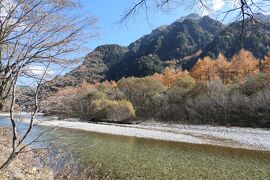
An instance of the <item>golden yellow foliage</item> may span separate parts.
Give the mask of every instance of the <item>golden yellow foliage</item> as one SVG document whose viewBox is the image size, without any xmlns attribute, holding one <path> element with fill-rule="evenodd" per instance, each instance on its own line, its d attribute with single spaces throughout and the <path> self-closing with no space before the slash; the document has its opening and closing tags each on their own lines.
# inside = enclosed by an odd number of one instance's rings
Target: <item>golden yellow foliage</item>
<svg viewBox="0 0 270 180">
<path fill-rule="evenodd" d="M 132 104 L 129 101 L 125 100 L 118 100 L 120 101 L 104 99 L 99 99 L 97 100 L 96 100 L 91 103 L 91 107 L 93 111 L 93 115 L 96 119 L 100 120 L 104 119 L 108 119 L 112 120 L 117 121 L 125 120 L 131 118 L 135 116 L 135 111 Z"/>
<path fill-rule="evenodd" d="M 208 81 L 214 79 L 218 79 L 218 77 L 215 71 L 215 62 L 208 56 L 204 58 L 203 59 L 198 61 L 193 68 L 191 72 L 191 76 L 198 80 Z"/>
<path fill-rule="evenodd" d="M 117 83 L 114 81 L 109 81 L 107 80 L 103 82 L 98 85 L 98 87 L 102 87 L 101 86 L 104 88 L 110 89 L 114 89 L 117 88 Z"/>
<path fill-rule="evenodd" d="M 240 50 L 238 54 L 234 55 L 232 59 L 229 62 L 224 55 L 220 54 L 219 55 L 216 60 L 213 60 L 209 57 L 208 56 L 197 62 L 190 73 L 192 77 L 193 77 L 197 80 L 201 80 L 205 81 L 221 79 L 224 83 L 230 83 L 233 79 L 237 79 L 242 80 L 249 74 L 257 74 L 259 71 L 259 61 L 258 59 L 254 57 L 252 53 L 243 49 L 241 50 Z M 267 64 L 268 62 L 267 60 L 265 60 L 264 64 Z M 270 65 L 270 59 L 269 62 Z"/>
<path fill-rule="evenodd" d="M 263 71 L 266 72 L 270 72 L 270 51 L 265 57 L 262 63 L 263 65 Z"/>
<path fill-rule="evenodd" d="M 231 61 L 231 70 L 234 76 L 236 76 L 241 80 L 249 74 L 257 74 L 259 71 L 259 61 L 258 59 L 254 57 L 252 53 L 243 49 L 241 49 L 238 54 L 234 55 Z"/>
<path fill-rule="evenodd" d="M 80 93 L 87 93 L 95 89 L 96 87 L 96 85 L 94 84 L 88 83 L 84 81 L 77 87 L 66 87 L 59 90 L 57 92 L 55 95 L 56 96 L 65 96 L 72 95 Z"/>
<path fill-rule="evenodd" d="M 152 76 L 150 77 L 161 82 L 164 86 L 169 87 L 173 85 L 179 77 L 180 77 L 184 74 L 189 72 L 184 72 L 178 69 L 168 68 L 166 68 L 163 73 L 160 74 L 156 73 Z"/>
</svg>

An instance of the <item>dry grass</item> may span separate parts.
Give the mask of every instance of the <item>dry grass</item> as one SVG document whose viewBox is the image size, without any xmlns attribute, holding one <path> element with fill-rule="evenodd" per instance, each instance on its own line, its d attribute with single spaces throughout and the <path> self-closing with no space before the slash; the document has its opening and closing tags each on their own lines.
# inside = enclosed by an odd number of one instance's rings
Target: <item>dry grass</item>
<svg viewBox="0 0 270 180">
<path fill-rule="evenodd" d="M 37 152 L 29 151 L 26 152 L 28 153 L 22 153 L 16 158 L 14 160 L 5 170 L 0 171 L 0 180 L 13 179 L 23 179 L 30 180 L 34 179 L 41 180 L 49 180 L 53 179 L 53 175 L 52 171 L 47 168 L 41 167 L 37 167 Z M 0 164 L 2 164 L 6 159 L 11 151 L 10 145 L 11 143 L 11 134 L 9 129 L 1 128 L 0 129 Z"/>
</svg>

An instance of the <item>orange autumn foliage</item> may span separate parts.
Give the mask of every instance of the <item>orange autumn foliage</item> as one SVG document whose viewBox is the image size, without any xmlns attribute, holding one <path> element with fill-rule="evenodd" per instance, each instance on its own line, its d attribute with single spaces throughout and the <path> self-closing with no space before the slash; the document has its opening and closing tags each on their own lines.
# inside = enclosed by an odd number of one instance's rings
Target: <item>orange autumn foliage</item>
<svg viewBox="0 0 270 180">
<path fill-rule="evenodd" d="M 166 68 L 163 73 L 159 74 L 160 73 L 156 73 L 152 76 L 150 77 L 161 82 L 164 86 L 169 87 L 173 85 L 179 77 L 185 73 L 186 73 L 188 72 L 184 72 L 178 69 L 168 68 Z"/>
<path fill-rule="evenodd" d="M 91 84 L 84 81 L 85 82 L 83 82 L 77 87 L 66 87 L 64 88 L 59 90 L 55 95 L 56 96 L 65 96 L 77 94 L 84 92 L 85 93 L 89 92 L 96 88 L 95 85 L 96 84 Z"/>
<path fill-rule="evenodd" d="M 231 69 L 230 71 L 231 64 L 225 56 L 221 54 L 219 54 L 216 61 L 214 61 L 214 67 L 215 75 L 216 75 L 215 77 L 225 83 L 229 83 L 229 81 L 231 78 Z"/>
<path fill-rule="evenodd" d="M 249 74 L 257 74 L 259 71 L 259 61 L 258 59 L 254 57 L 252 53 L 243 49 L 241 49 L 238 54 L 234 55 L 231 61 L 231 70 L 234 75 L 240 79 L 241 79 L 248 75 Z"/>
<path fill-rule="evenodd" d="M 269 55 L 266 55 L 262 63 L 263 65 L 263 72 L 270 72 L 270 53 L 267 54 Z"/>
<path fill-rule="evenodd" d="M 99 85 L 103 85 L 101 86 L 111 89 L 113 89 L 117 88 L 117 83 L 114 81 L 109 81 L 107 80 L 105 81 Z"/>
<path fill-rule="evenodd" d="M 221 54 L 218 56 L 216 60 L 213 60 L 209 57 L 208 56 L 203 59 L 198 61 L 193 68 L 191 72 L 191 76 L 198 80 L 208 81 L 211 80 L 215 80 L 219 79 L 225 83 L 229 83 L 233 81 L 235 79 L 243 80 L 248 74 L 257 74 L 259 71 L 259 61 L 258 59 L 254 57 L 252 53 L 243 49 L 241 50 L 240 50 L 238 54 L 234 55 L 230 61 L 229 61 Z M 270 58 L 264 62 L 265 64 L 269 63 L 270 65 Z"/>
<path fill-rule="evenodd" d="M 215 64 L 209 56 L 207 56 L 201 60 L 201 59 L 196 63 L 191 72 L 191 76 L 196 79 L 199 80 L 208 81 L 212 79 L 216 79 L 217 77 L 215 70 Z"/>
</svg>

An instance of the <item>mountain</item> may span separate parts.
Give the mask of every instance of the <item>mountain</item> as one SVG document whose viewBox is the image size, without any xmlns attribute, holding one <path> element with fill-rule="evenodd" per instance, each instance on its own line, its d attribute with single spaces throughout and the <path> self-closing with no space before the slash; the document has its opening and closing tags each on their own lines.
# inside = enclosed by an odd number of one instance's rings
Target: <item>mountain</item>
<svg viewBox="0 0 270 180">
<path fill-rule="evenodd" d="M 207 56 L 216 57 L 220 52 L 229 57 L 236 53 L 242 48 L 251 51 L 257 58 L 263 58 L 269 50 L 270 44 L 270 24 L 264 19 L 270 17 L 257 14 L 257 18 L 261 20 L 259 24 L 247 19 L 243 27 L 240 22 L 235 22 L 226 26 L 219 22 L 207 16 L 201 17 L 195 14 L 191 14 L 177 20 L 171 24 L 158 27 L 149 34 L 144 36 L 132 43 L 127 47 L 116 45 L 103 45 L 98 47 L 92 52 L 87 55 L 82 65 L 70 72 L 54 81 L 47 87 L 54 91 L 60 87 L 71 86 L 76 86 L 84 80 L 88 82 L 101 81 L 106 79 L 111 80 L 116 80 L 123 77 L 134 76 L 140 77 L 150 75 L 156 72 L 161 72 L 167 66 L 173 64 L 178 67 L 184 69 L 191 69 L 198 59 Z M 241 35 L 242 27 L 244 32 Z"/>
<path fill-rule="evenodd" d="M 63 76 L 57 78 L 51 82 L 50 82 L 45 85 L 45 90 L 46 88 L 49 92 L 54 91 L 55 91 L 60 88 L 68 86 L 76 86 L 83 82 L 84 81 L 90 82 L 101 81 L 105 79 L 106 79 L 106 72 L 114 65 L 118 63 L 123 59 L 124 55 L 128 52 L 128 48 L 122 46 L 116 45 L 104 45 L 98 47 L 92 52 L 87 55 L 86 56 L 83 63 L 78 67 Z"/>
<path fill-rule="evenodd" d="M 202 56 L 211 55 L 209 56 L 216 57 L 219 53 L 223 53 L 225 56 L 230 57 L 237 53 L 242 48 L 252 52 L 256 57 L 261 59 L 268 53 L 270 46 L 270 24 L 264 21 L 257 23 L 252 22 L 254 21 L 247 20 L 243 28 L 242 34 L 241 31 L 242 27 L 242 23 L 240 22 L 233 23 L 228 26 L 222 31 L 221 31 L 219 35 L 214 38 L 212 42 L 207 45 L 202 54 Z"/>
<path fill-rule="evenodd" d="M 257 13 L 253 15 L 254 18 L 263 22 L 268 22 L 269 24 L 270 20 L 270 15 L 259 13 Z"/>
<path fill-rule="evenodd" d="M 213 40 L 214 36 L 224 27 L 220 22 L 213 20 L 206 16 L 199 19 L 192 19 L 178 20 L 168 26 L 163 26 L 154 30 L 148 35 L 144 36 L 138 40 L 128 46 L 130 53 L 137 57 L 146 56 L 149 54 L 155 54 L 163 61 L 175 58 L 182 58 L 186 56 L 190 55 L 203 48 L 209 43 Z"/>
<path fill-rule="evenodd" d="M 192 13 L 186 16 L 181 17 L 174 22 L 182 22 L 187 19 L 194 20 L 198 20 L 202 17 L 200 16 L 199 15 L 195 13 Z"/>
<path fill-rule="evenodd" d="M 154 30 L 149 34 L 139 39 L 132 43 L 128 47 L 129 51 L 128 52 L 123 59 L 123 60 L 113 66 L 112 67 L 107 74 L 107 79 L 118 79 L 124 76 L 137 76 L 139 77 L 153 74 L 153 71 L 157 72 L 161 71 L 164 67 L 163 62 L 174 59 L 181 59 L 187 56 L 192 55 L 201 50 L 205 48 L 224 27 L 224 25 L 219 22 L 212 19 L 206 16 L 198 18 L 199 17 L 194 18 L 194 16 L 189 16 L 184 19 L 182 18 L 167 26 L 162 26 Z"/>
</svg>

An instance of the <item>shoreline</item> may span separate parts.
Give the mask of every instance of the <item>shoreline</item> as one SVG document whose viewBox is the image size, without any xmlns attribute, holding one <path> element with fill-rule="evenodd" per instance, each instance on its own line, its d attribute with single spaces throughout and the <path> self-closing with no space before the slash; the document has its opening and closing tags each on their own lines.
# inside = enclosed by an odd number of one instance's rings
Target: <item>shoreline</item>
<svg viewBox="0 0 270 180">
<path fill-rule="evenodd" d="M 18 154 L 16 158 L 12 160 L 12 162 L 4 169 L 0 170 L 0 179 L 45 179 L 52 180 L 53 178 L 53 170 L 48 167 L 40 164 L 38 158 L 37 160 L 37 155 L 40 154 L 38 151 L 30 151 L 29 147 L 26 148 L 28 153 L 26 153 Z M 7 157 L 9 157 L 11 150 L 12 152 L 11 143 L 12 135 L 10 131 L 4 128 L 0 127 L 0 153 L 1 151 L 0 158 L 0 164 L 4 163 L 7 159 Z"/>
<path fill-rule="evenodd" d="M 56 127 L 86 131 L 96 133 L 100 133 L 104 134 L 142 138 L 184 143 L 199 144 L 204 145 L 202 144 L 211 145 L 225 147 L 240 148 L 252 150 L 270 151 L 270 130 L 268 129 L 253 128 L 231 127 L 214 126 L 204 125 L 194 125 L 174 124 L 170 124 L 155 122 L 145 122 L 138 124 L 133 125 L 129 124 L 119 124 L 101 123 L 97 123 L 73 121 L 56 120 L 56 117 L 45 117 L 40 114 L 36 118 L 35 122 L 42 126 Z M 0 117 L 7 117 L 7 114 L 0 113 Z M 25 118 L 22 118 L 22 121 L 26 123 L 30 121 Z"/>
</svg>

